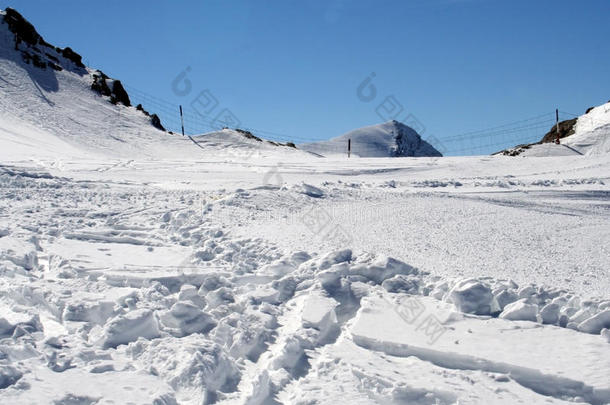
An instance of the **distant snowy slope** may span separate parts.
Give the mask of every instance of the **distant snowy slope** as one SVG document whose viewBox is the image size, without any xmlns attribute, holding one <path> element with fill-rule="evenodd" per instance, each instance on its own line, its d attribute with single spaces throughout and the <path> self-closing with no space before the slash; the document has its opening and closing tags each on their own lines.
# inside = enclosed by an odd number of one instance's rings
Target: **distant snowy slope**
<svg viewBox="0 0 610 405">
<path fill-rule="evenodd" d="M 356 129 L 338 137 L 325 141 L 298 145 L 302 149 L 325 156 L 347 153 L 348 142 L 351 138 L 351 147 L 352 155 L 363 157 L 392 157 L 423 156 L 441 156 L 443 155 L 427 142 L 413 129 L 397 121 L 393 120 L 385 123 Z"/>
<path fill-rule="evenodd" d="M 560 144 L 555 144 L 553 136 L 553 129 L 550 130 L 540 142 L 534 144 L 522 145 L 500 152 L 500 154 L 515 156 L 557 156 L 580 155 L 597 155 L 610 153 L 610 102 L 598 106 L 590 109 L 584 114 L 575 119 L 566 121 L 560 123 Z M 566 137 L 561 136 L 562 130 Z"/>
<path fill-rule="evenodd" d="M 199 135 L 194 135 L 189 138 L 198 146 L 203 149 L 215 150 L 219 152 L 224 152 L 232 156 L 247 158 L 281 154 L 282 155 L 310 155 L 298 149 L 291 143 L 283 143 L 262 139 L 247 131 L 239 129 L 232 129 L 227 128 Z"/>
<path fill-rule="evenodd" d="M 604 104 L 594 108 L 584 115 L 579 117 L 574 127 L 575 133 L 564 139 L 562 143 L 577 149 L 589 155 L 594 155 L 606 153 L 610 153 L 610 102 Z"/>
</svg>

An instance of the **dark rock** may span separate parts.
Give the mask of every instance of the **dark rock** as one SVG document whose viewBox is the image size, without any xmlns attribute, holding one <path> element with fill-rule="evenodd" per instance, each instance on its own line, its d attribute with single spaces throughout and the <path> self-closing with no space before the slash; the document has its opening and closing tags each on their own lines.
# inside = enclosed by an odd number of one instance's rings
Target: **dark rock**
<svg viewBox="0 0 610 405">
<path fill-rule="evenodd" d="M 296 145 L 292 142 L 288 142 L 284 145 L 288 147 L 295 148 L 296 150 Z"/>
<path fill-rule="evenodd" d="M 559 139 L 564 138 L 571 135 L 575 133 L 574 128 L 577 118 L 575 118 L 568 120 L 559 122 Z M 557 138 L 557 132 L 556 125 L 553 126 L 544 136 L 541 141 L 541 143 L 545 143 L 554 142 Z"/>
<path fill-rule="evenodd" d="M 257 141 L 262 142 L 262 139 L 254 135 L 249 131 L 244 130 L 237 128 L 236 127 L 235 131 L 241 134 L 245 137 L 249 139 L 253 139 Z"/>
<path fill-rule="evenodd" d="M 524 151 L 531 148 L 531 146 L 536 144 L 540 144 L 540 142 L 537 143 L 516 145 L 516 147 L 508 149 L 493 153 L 492 155 L 501 155 L 514 157 L 519 155 Z"/>
<path fill-rule="evenodd" d="M 122 85 L 120 81 L 121 80 L 115 80 L 113 84 L 113 87 L 112 92 L 117 101 L 128 107 L 132 105 L 131 104 L 128 94 Z"/>
<path fill-rule="evenodd" d="M 5 11 L 4 21 L 7 23 L 10 31 L 15 34 L 16 42 L 24 41 L 26 43 L 30 45 L 35 45 L 40 43 L 47 44 L 37 32 L 32 24 L 27 21 L 22 15 L 15 10 L 9 7 L 7 7 Z"/>
<path fill-rule="evenodd" d="M 162 124 L 160 118 L 156 115 L 158 114 L 152 114 L 151 117 L 151 124 L 156 128 L 162 131 L 165 131 L 165 129 Z"/>
<path fill-rule="evenodd" d="M 99 71 L 93 75 L 93 82 L 90 88 L 103 96 L 111 96 L 111 91 L 106 82 L 108 78 L 103 72 Z"/>
<path fill-rule="evenodd" d="M 585 114 L 587 114 L 596 107 L 590 107 L 586 110 Z"/>
<path fill-rule="evenodd" d="M 93 74 L 93 82 L 90 88 L 103 96 L 110 96 L 110 103 L 116 104 L 121 103 L 126 106 L 131 106 L 131 102 L 127 93 L 119 80 L 113 80 L 111 79 L 100 70 Z M 108 85 L 108 81 L 112 80 L 112 90 Z"/>
<path fill-rule="evenodd" d="M 85 66 L 82 62 L 82 57 L 71 49 L 70 47 L 65 47 L 61 52 L 61 53 L 66 59 L 70 60 L 75 63 L 75 65 L 81 68 L 85 68 Z"/>
</svg>

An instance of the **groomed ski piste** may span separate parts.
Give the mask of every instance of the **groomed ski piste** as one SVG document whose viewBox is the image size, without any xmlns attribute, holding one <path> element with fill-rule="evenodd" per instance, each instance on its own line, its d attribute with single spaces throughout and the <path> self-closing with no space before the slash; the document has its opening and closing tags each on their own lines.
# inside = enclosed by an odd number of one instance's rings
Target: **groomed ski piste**
<svg viewBox="0 0 610 405">
<path fill-rule="evenodd" d="M 5 404 L 511 404 L 610 403 L 610 129 L 610 104 L 603 104 L 579 119 L 576 133 L 561 141 L 580 152 L 565 156 L 562 145 L 544 144 L 531 156 L 364 158 L 317 154 L 246 138 L 236 131 L 225 130 L 189 139 L 153 128 L 147 115 L 90 91 L 95 69 L 74 67 L 71 61 L 53 53 L 63 70 L 43 69 L 24 62 L 4 21 L 0 25 L 0 403 Z"/>
</svg>

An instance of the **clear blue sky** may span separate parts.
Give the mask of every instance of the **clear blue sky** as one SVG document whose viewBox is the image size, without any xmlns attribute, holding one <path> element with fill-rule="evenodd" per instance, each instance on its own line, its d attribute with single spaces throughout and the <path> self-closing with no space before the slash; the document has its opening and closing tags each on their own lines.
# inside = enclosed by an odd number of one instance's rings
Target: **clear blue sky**
<svg viewBox="0 0 610 405">
<path fill-rule="evenodd" d="M 382 122 L 375 109 L 390 94 L 405 108 L 401 117 L 412 112 L 426 127 L 425 137 L 432 134 L 438 139 L 551 112 L 556 106 L 564 111 L 582 114 L 585 108 L 610 100 L 610 0 L 573 1 L 525 0 L 507 1 L 485 0 L 454 0 L 354 1 L 333 0 L 221 1 L 191 0 L 168 2 L 109 0 L 103 2 L 30 0 L 0 1 L 0 8 L 15 7 L 54 45 L 73 47 L 88 64 L 127 84 L 166 101 L 187 106 L 202 90 L 208 89 L 220 103 L 211 116 L 228 107 L 240 121 L 242 127 L 259 128 L 289 135 L 297 141 L 335 137 L 353 128 Z M 172 80 L 189 65 L 192 93 L 181 97 L 172 90 Z M 357 86 L 373 71 L 377 98 L 366 103 L 357 97 Z"/>
</svg>

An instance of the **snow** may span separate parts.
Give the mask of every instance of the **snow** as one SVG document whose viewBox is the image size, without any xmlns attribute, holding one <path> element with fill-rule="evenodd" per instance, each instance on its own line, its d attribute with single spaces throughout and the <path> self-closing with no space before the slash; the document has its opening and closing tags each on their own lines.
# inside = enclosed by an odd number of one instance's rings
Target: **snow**
<svg viewBox="0 0 610 405">
<path fill-rule="evenodd" d="M 464 280 L 454 286 L 450 293 L 450 299 L 461 312 L 479 315 L 489 315 L 498 311 L 500 306 L 495 301 L 490 287 L 476 280 Z"/>
<path fill-rule="evenodd" d="M 155 338 L 160 336 L 157 319 L 153 315 L 152 311 L 144 309 L 136 309 L 124 315 L 120 315 L 112 319 L 105 325 L 102 338 L 100 344 L 105 348 L 116 347 L 136 340 L 141 337 L 147 339 Z"/>
<path fill-rule="evenodd" d="M 23 63 L 9 46 L 0 48 L 0 338 L 0 403 L 152 403 L 159 404 L 380 403 L 448 404 L 467 403 L 610 403 L 610 279 L 607 272 L 610 261 L 610 154 L 605 153 L 604 125 L 593 127 L 578 119 L 578 144 L 590 143 L 586 153 L 563 156 L 510 158 L 505 156 L 382 158 L 320 157 L 300 150 L 253 139 L 228 129 L 187 139 L 158 131 L 136 109 L 114 104 L 90 91 L 90 71 L 82 76 L 66 70 L 53 73 L 58 88 L 40 86 L 53 78 Z M 395 140 L 381 136 L 383 156 L 392 155 Z M 585 115 L 606 120 L 605 104 Z M 6 26 L 0 23 L 0 32 L 6 40 Z M 371 142 L 368 130 L 359 139 Z"/>
<path fill-rule="evenodd" d="M 560 310 L 561 308 L 557 303 L 551 302 L 543 307 L 540 311 L 539 316 L 540 316 L 539 320 L 544 324 L 557 324 L 559 321 Z"/>
<path fill-rule="evenodd" d="M 167 311 L 159 314 L 160 321 L 166 330 L 173 335 L 180 337 L 196 333 L 203 333 L 207 332 L 216 326 L 216 323 L 210 315 L 202 311 L 192 303 L 182 302 L 177 302 Z"/>
<path fill-rule="evenodd" d="M 591 317 L 581 322 L 578 326 L 578 330 L 588 333 L 595 334 L 599 334 L 604 329 L 610 328 L 610 310 L 605 310 L 605 311 L 598 313 Z"/>
<path fill-rule="evenodd" d="M 568 396 L 579 397 L 590 403 L 607 403 L 610 399 L 610 392 L 608 388 L 607 373 L 600 370 L 600 362 L 608 366 L 609 357 L 602 358 L 608 349 L 606 343 L 597 337 L 561 329 L 550 329 L 498 319 L 481 320 L 466 318 L 451 319 L 439 339 L 432 345 L 427 342 L 430 329 L 422 329 L 400 321 L 400 317 L 385 301 L 378 299 L 366 299 L 351 330 L 353 341 L 362 347 L 383 352 L 390 356 L 405 357 L 413 356 L 445 369 L 479 370 L 484 372 L 508 374 L 512 380 L 538 393 L 560 399 Z M 388 329 L 382 325 L 396 325 Z"/>
<path fill-rule="evenodd" d="M 499 317 L 503 319 L 512 320 L 529 321 L 536 322 L 537 318 L 538 310 L 538 305 L 529 303 L 527 298 L 523 298 L 507 305 L 499 316 Z"/>
</svg>

